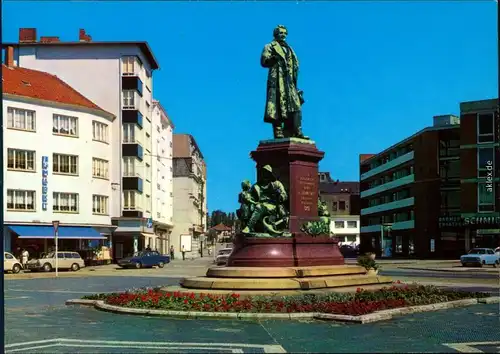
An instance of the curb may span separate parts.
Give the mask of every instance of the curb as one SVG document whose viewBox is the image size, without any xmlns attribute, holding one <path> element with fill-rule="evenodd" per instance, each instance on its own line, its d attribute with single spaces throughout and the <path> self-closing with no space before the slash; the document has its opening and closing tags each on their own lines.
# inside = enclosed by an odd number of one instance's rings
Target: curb
<svg viewBox="0 0 500 354">
<path fill-rule="evenodd" d="M 220 312 L 213 312 L 179 311 L 136 309 L 110 305 L 101 300 L 94 300 L 72 299 L 65 302 L 66 305 L 75 305 L 92 306 L 99 310 L 120 314 L 159 316 L 165 316 L 188 319 L 213 318 L 227 319 L 258 320 L 268 319 L 297 320 L 311 320 L 315 319 L 342 322 L 358 323 L 363 324 L 389 320 L 396 316 L 422 312 L 427 312 L 462 307 L 479 304 L 489 304 L 500 303 L 500 296 L 477 299 L 466 299 L 426 305 L 405 307 L 380 311 L 365 315 L 355 316 L 321 313 L 246 313 Z"/>
<path fill-rule="evenodd" d="M 454 273 L 467 274 L 473 275 L 480 274 L 500 274 L 500 269 L 491 268 L 465 269 L 459 268 L 455 269 L 443 268 L 435 268 L 413 267 L 401 266 L 403 267 L 398 267 L 399 269 L 414 270 L 426 271 L 437 272 Z"/>
</svg>

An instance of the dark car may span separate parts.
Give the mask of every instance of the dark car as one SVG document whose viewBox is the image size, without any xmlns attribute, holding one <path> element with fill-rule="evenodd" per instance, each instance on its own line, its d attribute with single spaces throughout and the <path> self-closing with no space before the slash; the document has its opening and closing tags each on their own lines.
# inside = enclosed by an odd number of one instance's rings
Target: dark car
<svg viewBox="0 0 500 354">
<path fill-rule="evenodd" d="M 348 245 L 343 245 L 339 247 L 339 249 L 342 255 L 346 258 L 356 258 L 359 254 L 359 248 L 354 246 Z"/>
<path fill-rule="evenodd" d="M 165 264 L 170 263 L 170 256 L 162 255 L 155 251 L 143 251 L 141 252 L 136 252 L 133 256 L 124 258 L 118 261 L 118 265 L 123 268 L 134 268 L 138 269 L 143 268 L 151 268 L 157 265 L 159 268 L 163 268 Z"/>
</svg>

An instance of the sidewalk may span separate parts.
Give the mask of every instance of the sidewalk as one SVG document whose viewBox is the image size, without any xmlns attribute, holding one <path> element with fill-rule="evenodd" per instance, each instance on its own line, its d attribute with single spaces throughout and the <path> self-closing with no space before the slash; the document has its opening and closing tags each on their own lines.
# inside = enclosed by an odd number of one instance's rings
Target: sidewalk
<svg viewBox="0 0 500 354">
<path fill-rule="evenodd" d="M 407 267 L 408 266 L 398 267 L 399 269 L 418 270 L 425 271 L 448 272 L 453 272 L 460 273 L 464 272 L 473 273 L 491 273 L 495 274 L 495 273 L 500 275 L 500 268 L 494 268 L 489 266 L 480 268 L 478 267 L 464 267 L 457 265 L 453 266 L 441 267 L 426 267 L 425 265 L 417 266 L 413 266 Z"/>
<path fill-rule="evenodd" d="M 443 264 L 445 265 L 447 264 L 460 263 L 456 260 L 447 260 L 431 259 L 427 260 L 405 259 L 384 259 L 376 258 L 375 261 L 381 265 L 386 264 L 403 264 L 401 265 L 408 264 L 422 265 L 431 264 Z M 358 263 L 356 258 L 345 258 L 345 263 L 350 265 Z"/>
</svg>

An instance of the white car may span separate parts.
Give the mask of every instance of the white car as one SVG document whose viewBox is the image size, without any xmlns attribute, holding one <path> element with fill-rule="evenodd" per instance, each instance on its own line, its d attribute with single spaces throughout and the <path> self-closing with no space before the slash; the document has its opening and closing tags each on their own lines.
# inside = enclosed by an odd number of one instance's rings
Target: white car
<svg viewBox="0 0 500 354">
<path fill-rule="evenodd" d="M 66 251 L 62 251 L 57 253 L 58 257 L 57 262 L 57 269 L 77 271 L 85 266 L 84 260 L 81 257 L 77 252 Z M 43 255 L 38 259 L 32 259 L 26 264 L 26 268 L 32 271 L 41 271 L 50 272 L 55 269 L 56 265 L 56 261 L 55 252 L 51 252 L 47 255 Z"/>
<path fill-rule="evenodd" d="M 215 260 L 216 265 L 226 265 L 229 257 L 232 251 L 232 248 L 226 248 L 219 250 Z"/>
<path fill-rule="evenodd" d="M 4 272 L 6 272 L 19 273 L 23 268 L 21 263 L 15 256 L 10 253 L 6 252 L 4 252 Z"/>
<path fill-rule="evenodd" d="M 500 247 L 498 247 L 494 250 L 495 254 L 496 254 L 500 256 Z"/>
</svg>

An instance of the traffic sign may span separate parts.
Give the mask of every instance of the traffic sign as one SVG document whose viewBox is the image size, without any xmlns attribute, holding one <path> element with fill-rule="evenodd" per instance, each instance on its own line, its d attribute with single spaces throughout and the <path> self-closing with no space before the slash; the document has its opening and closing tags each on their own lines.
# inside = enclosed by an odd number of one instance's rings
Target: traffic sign
<svg viewBox="0 0 500 354">
<path fill-rule="evenodd" d="M 52 223 L 54 228 L 54 232 L 56 233 L 58 232 L 59 224 L 61 222 L 57 221 L 53 221 Z"/>
</svg>

